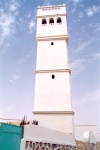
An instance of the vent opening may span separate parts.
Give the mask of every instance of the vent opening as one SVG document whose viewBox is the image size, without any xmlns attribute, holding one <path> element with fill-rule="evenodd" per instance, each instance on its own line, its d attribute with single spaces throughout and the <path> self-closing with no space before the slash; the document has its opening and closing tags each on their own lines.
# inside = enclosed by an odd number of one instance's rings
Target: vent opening
<svg viewBox="0 0 100 150">
<path fill-rule="evenodd" d="M 51 42 L 51 45 L 54 45 L 54 42 Z"/>
<path fill-rule="evenodd" d="M 55 79 L 55 75 L 52 75 L 52 79 Z"/>
</svg>

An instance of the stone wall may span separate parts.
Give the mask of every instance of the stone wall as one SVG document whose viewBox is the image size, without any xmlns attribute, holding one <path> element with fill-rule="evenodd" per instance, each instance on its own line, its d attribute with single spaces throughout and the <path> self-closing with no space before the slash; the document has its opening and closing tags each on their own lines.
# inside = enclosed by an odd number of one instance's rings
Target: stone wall
<svg viewBox="0 0 100 150">
<path fill-rule="evenodd" d="M 96 145 L 96 150 L 100 150 L 100 142 L 97 142 Z"/>
<path fill-rule="evenodd" d="M 92 143 L 79 141 L 76 141 L 76 150 L 93 150 L 93 146 Z M 100 142 L 97 142 L 96 145 L 96 150 L 100 150 Z"/>
</svg>

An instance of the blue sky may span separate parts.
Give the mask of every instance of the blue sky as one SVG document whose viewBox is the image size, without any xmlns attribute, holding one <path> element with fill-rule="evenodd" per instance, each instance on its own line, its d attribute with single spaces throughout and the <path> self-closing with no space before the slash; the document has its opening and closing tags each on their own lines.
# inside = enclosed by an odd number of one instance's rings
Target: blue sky
<svg viewBox="0 0 100 150">
<path fill-rule="evenodd" d="M 67 4 L 67 17 L 68 23 L 69 43 L 68 47 L 69 53 L 69 59 L 70 67 L 72 72 L 71 77 L 71 88 L 72 95 L 73 109 L 75 112 L 74 120 L 75 118 L 75 124 L 95 124 L 100 125 L 100 49 L 100 5 L 99 0 L 0 0 L 0 118 L 8 118 L 21 119 L 25 115 L 27 115 L 28 119 L 33 119 L 32 110 L 33 110 L 34 94 L 34 84 L 35 78 L 34 74 L 36 57 L 36 42 L 35 38 L 36 34 L 36 9 L 38 5 L 42 6 L 47 5 L 57 5 L 65 3 Z"/>
</svg>

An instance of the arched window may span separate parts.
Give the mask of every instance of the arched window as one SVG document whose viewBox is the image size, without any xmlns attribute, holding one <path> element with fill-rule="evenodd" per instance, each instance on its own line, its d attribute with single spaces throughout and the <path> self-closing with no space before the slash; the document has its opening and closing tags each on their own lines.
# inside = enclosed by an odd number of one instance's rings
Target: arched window
<svg viewBox="0 0 100 150">
<path fill-rule="evenodd" d="M 58 17 L 57 19 L 57 23 L 62 23 L 61 17 Z"/>
<path fill-rule="evenodd" d="M 54 19 L 52 18 L 49 19 L 49 24 L 53 25 L 52 24 L 54 23 Z"/>
<path fill-rule="evenodd" d="M 42 25 L 48 24 L 47 23 L 46 19 L 42 19 Z"/>
</svg>

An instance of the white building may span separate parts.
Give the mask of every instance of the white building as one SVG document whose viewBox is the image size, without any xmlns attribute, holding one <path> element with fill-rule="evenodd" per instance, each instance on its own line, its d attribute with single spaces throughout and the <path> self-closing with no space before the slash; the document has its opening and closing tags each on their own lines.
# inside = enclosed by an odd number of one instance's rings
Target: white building
<svg viewBox="0 0 100 150">
<path fill-rule="evenodd" d="M 37 60 L 35 74 L 36 74 L 35 83 L 35 90 L 34 109 L 33 113 L 35 119 L 38 120 L 40 126 L 45 127 L 59 131 L 72 134 L 74 132 L 73 117 L 74 113 L 72 110 L 71 92 L 70 79 L 70 73 L 71 73 L 68 62 L 68 34 L 67 30 L 66 11 L 66 6 L 65 4 L 63 5 L 54 6 L 38 7 L 37 12 L 37 33 L 36 37 L 37 45 Z"/>
</svg>

